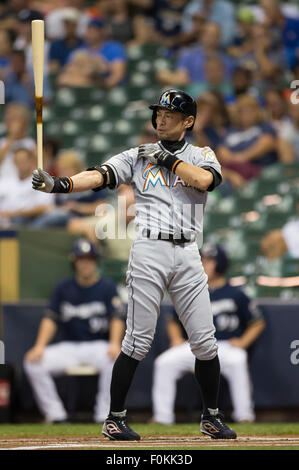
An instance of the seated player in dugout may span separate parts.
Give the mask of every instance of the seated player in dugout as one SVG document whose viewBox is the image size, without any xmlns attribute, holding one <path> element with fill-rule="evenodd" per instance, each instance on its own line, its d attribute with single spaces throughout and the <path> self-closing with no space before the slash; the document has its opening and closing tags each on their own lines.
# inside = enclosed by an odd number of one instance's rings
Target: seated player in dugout
<svg viewBox="0 0 299 470">
<path fill-rule="evenodd" d="M 228 383 L 233 409 L 232 418 L 237 422 L 252 422 L 255 418 L 251 383 L 248 366 L 248 357 L 247 350 L 259 336 L 264 328 L 265 324 L 260 312 L 251 302 L 242 290 L 229 284 L 225 274 L 228 267 L 228 258 L 225 252 L 219 245 L 207 244 L 201 252 L 202 262 L 208 277 L 209 289 L 212 309 L 216 331 L 215 335 L 218 342 L 218 352 L 222 374 Z M 163 424 L 173 424 L 175 420 L 175 410 L 176 382 L 186 374 L 194 370 L 193 354 L 187 341 L 187 336 L 174 309 L 171 309 L 166 325 L 170 343 L 170 348 L 157 357 L 154 364 L 152 396 L 153 408 L 153 416 L 152 421 Z"/>
<path fill-rule="evenodd" d="M 196 103 L 192 97 L 183 91 L 171 89 L 162 93 L 157 104 L 150 105 L 153 126 L 157 131 L 159 142 L 155 144 L 147 144 L 124 151 L 110 158 L 103 164 L 71 177 L 54 178 L 39 168 L 33 172 L 33 189 L 48 192 L 59 192 L 82 191 L 89 189 L 100 190 L 108 186 L 113 189 L 122 184 L 131 184 L 134 190 L 136 209 L 136 237 L 131 248 L 127 276 L 128 299 L 127 326 L 121 352 L 116 361 L 112 372 L 110 410 L 102 430 L 103 434 L 113 440 L 139 440 L 140 436 L 130 428 L 127 421 L 125 401 L 137 367 L 150 349 L 154 336 L 161 303 L 164 293 L 168 292 L 188 336 L 195 363 L 195 375 L 200 386 L 203 409 L 200 431 L 216 439 L 236 439 L 236 433 L 225 424 L 218 409 L 218 396 L 220 369 L 206 274 L 202 265 L 198 248 L 197 239 L 202 233 L 203 214 L 208 191 L 212 190 L 221 183 L 221 168 L 213 150 L 208 147 L 201 148 L 189 144 L 185 139 L 185 133 L 193 128 L 197 113 Z"/>
<path fill-rule="evenodd" d="M 125 310 L 119 298 L 115 284 L 112 280 L 99 277 L 98 269 L 98 254 L 95 246 L 86 239 L 80 238 L 72 246 L 70 258 L 74 271 L 74 275 L 59 282 L 53 292 L 44 317 L 41 322 L 34 346 L 25 355 L 24 368 L 33 390 L 38 406 L 47 423 L 56 423 L 68 421 L 69 417 L 62 401 L 57 392 L 53 377 L 65 374 L 68 368 L 85 365 L 93 366 L 99 373 L 98 387 L 94 410 L 94 422 L 103 422 L 109 410 L 109 392 L 112 369 L 114 361 L 119 354 L 124 331 Z M 58 328 L 60 327 L 61 341 L 49 345 Z"/>
</svg>

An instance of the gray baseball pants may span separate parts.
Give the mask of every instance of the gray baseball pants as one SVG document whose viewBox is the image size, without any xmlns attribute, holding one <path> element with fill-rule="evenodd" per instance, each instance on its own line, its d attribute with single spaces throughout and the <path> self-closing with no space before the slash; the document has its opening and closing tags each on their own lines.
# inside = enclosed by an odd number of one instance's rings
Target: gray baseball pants
<svg viewBox="0 0 299 470">
<path fill-rule="evenodd" d="M 142 360 L 150 349 L 154 336 L 161 303 L 165 290 L 167 290 L 182 324 L 187 332 L 191 349 L 196 358 L 202 360 L 212 360 L 217 354 L 217 346 L 214 334 L 215 330 L 211 308 L 207 282 L 207 276 L 204 271 L 196 241 L 180 245 L 176 245 L 169 241 L 144 238 L 136 238 L 132 244 L 129 261 L 126 280 L 128 291 L 128 305 L 126 333 L 122 345 L 122 351 L 127 355 L 138 360 Z"/>
</svg>

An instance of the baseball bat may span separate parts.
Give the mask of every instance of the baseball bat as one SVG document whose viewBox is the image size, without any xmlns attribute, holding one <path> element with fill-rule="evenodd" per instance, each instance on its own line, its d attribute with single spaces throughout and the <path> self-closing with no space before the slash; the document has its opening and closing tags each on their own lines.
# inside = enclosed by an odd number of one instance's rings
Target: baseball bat
<svg viewBox="0 0 299 470">
<path fill-rule="evenodd" d="M 36 117 L 37 133 L 37 158 L 38 168 L 43 169 L 43 124 L 42 119 L 43 97 L 43 89 L 44 67 L 44 20 L 33 20 L 31 24 L 32 30 L 32 45 L 33 61 L 33 65 L 35 88 Z"/>
</svg>

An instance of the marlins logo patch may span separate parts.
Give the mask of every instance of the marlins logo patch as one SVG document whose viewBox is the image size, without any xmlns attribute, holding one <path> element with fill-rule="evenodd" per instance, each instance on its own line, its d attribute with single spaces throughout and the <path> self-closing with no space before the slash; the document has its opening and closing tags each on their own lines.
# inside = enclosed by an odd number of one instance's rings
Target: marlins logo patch
<svg viewBox="0 0 299 470">
<path fill-rule="evenodd" d="M 161 96 L 160 103 L 163 104 L 170 104 L 170 93 L 165 93 Z"/>
<path fill-rule="evenodd" d="M 147 191 L 151 184 L 155 188 L 158 183 L 162 186 L 167 186 L 161 167 L 158 167 L 160 166 L 149 163 L 143 173 L 143 177 L 145 180 L 143 191 Z"/>
</svg>

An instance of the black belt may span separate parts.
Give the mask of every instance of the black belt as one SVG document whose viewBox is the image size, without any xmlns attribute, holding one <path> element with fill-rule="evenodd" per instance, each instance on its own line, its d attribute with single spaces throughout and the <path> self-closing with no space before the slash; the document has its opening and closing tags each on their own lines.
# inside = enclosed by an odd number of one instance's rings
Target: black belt
<svg viewBox="0 0 299 470">
<path fill-rule="evenodd" d="M 188 243 L 192 241 L 190 239 L 186 239 L 183 234 L 180 234 L 180 238 L 174 238 L 174 235 L 172 234 L 167 234 L 159 232 L 157 237 L 153 238 L 155 239 L 167 241 L 169 241 L 176 245 L 181 245 L 179 244 Z M 150 230 L 146 230 L 146 236 L 149 238 L 151 238 L 151 232 Z"/>
</svg>

